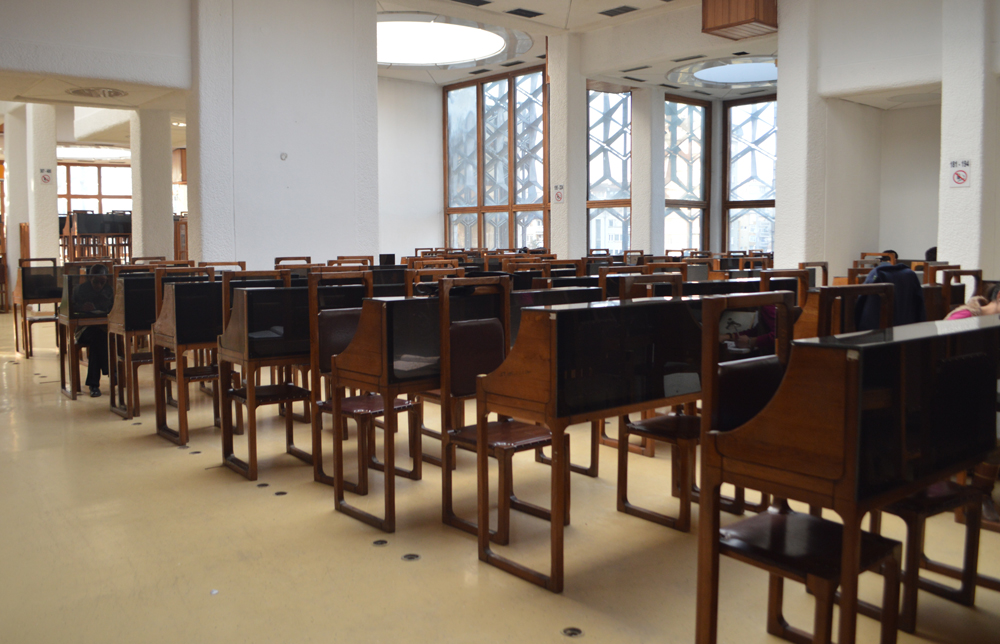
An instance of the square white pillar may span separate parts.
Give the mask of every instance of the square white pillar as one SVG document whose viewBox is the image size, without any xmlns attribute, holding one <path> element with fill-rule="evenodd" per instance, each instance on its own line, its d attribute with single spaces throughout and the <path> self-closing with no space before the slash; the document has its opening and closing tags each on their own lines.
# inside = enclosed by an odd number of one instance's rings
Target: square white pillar
<svg viewBox="0 0 1000 644">
<path fill-rule="evenodd" d="M 173 257 L 172 180 L 172 153 L 170 112 L 163 110 L 140 110 L 131 113 L 130 132 L 133 201 L 132 212 L 132 252 L 134 256 L 160 256 Z"/>
<path fill-rule="evenodd" d="M 632 136 L 631 229 L 630 248 L 644 250 L 647 254 L 660 255 L 664 252 L 665 178 L 664 172 L 665 158 L 664 144 L 665 128 L 665 114 L 664 91 L 650 88 L 633 88 L 632 93 Z"/>
<path fill-rule="evenodd" d="M 8 276 L 12 283 L 16 283 L 16 274 L 20 252 L 20 224 L 29 223 L 28 210 L 27 121 L 26 106 L 22 104 L 13 107 L 6 112 L 4 120 L 5 210 L 7 230 L 7 238 L 6 242 L 8 266 Z"/>
<path fill-rule="evenodd" d="M 30 244 L 32 257 L 59 258 L 59 237 L 57 191 L 56 122 L 56 110 L 54 106 L 41 104 L 27 104 L 26 110 L 28 189 L 28 217 L 30 225 Z"/>
</svg>

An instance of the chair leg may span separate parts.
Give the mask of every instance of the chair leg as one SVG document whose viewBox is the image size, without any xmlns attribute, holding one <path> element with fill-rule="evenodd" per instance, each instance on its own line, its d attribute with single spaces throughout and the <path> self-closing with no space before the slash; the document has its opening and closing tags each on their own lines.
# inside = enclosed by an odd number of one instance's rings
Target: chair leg
<svg viewBox="0 0 1000 644">
<path fill-rule="evenodd" d="M 899 621 L 899 610 L 900 563 L 901 557 L 900 548 L 898 544 L 889 560 L 883 562 L 882 568 L 884 575 L 884 581 L 881 623 L 881 644 L 896 644 L 897 638 L 897 630 L 900 626 Z"/>
<path fill-rule="evenodd" d="M 814 622 L 814 630 L 812 640 L 813 644 L 830 644 L 832 637 L 833 613 L 835 582 L 823 582 L 813 584 L 815 599 Z"/>
<path fill-rule="evenodd" d="M 513 495 L 512 464 L 513 452 L 505 452 L 496 455 L 498 463 L 498 504 L 496 537 L 495 542 L 500 545 L 505 545 L 509 544 L 510 526 L 510 513 Z"/>
<path fill-rule="evenodd" d="M 916 615 L 918 606 L 919 573 L 921 554 L 923 549 L 925 521 L 921 519 L 906 520 L 907 533 L 906 540 L 905 566 L 901 574 L 903 587 L 902 600 L 902 608 L 898 617 L 899 629 L 912 634 L 915 630 Z"/>
</svg>

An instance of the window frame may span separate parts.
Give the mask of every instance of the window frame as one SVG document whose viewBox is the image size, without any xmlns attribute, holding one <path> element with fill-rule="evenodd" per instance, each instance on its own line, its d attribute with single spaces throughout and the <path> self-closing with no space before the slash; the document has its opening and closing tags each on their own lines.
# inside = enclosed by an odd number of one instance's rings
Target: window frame
<svg viewBox="0 0 1000 644">
<path fill-rule="evenodd" d="M 634 106 L 632 100 L 632 89 L 627 87 L 613 87 L 598 89 L 588 85 L 585 106 L 587 117 L 586 155 L 585 160 L 587 169 L 586 182 L 588 198 L 585 205 L 586 215 L 585 222 L 587 238 L 587 249 L 588 255 L 592 251 L 590 233 L 590 211 L 595 209 L 628 208 L 629 212 L 628 221 L 628 249 L 623 243 L 623 251 L 632 249 L 632 225 L 633 221 L 632 196 L 632 163 L 633 139 L 632 122 L 634 115 Z M 591 200 L 589 194 L 591 182 L 590 177 L 590 160 L 589 156 L 590 142 L 590 92 L 629 94 L 629 195 L 629 199 Z"/>
<path fill-rule="evenodd" d="M 742 209 L 775 208 L 776 199 L 764 200 L 736 201 L 731 200 L 730 179 L 731 153 L 731 130 L 730 109 L 737 106 L 769 102 L 777 102 L 777 93 L 754 96 L 723 102 L 723 131 L 725 135 L 723 150 L 722 185 L 723 192 L 721 238 L 723 251 L 730 251 L 729 241 L 730 211 Z"/>
<path fill-rule="evenodd" d="M 516 249 L 516 218 L 518 212 L 542 212 L 543 234 L 543 246 L 550 249 L 550 214 L 551 210 L 549 172 L 549 85 L 546 66 L 544 64 L 447 85 L 442 88 L 443 122 L 443 153 L 444 237 L 446 247 L 454 247 L 450 235 L 450 215 L 473 213 L 477 215 L 477 244 L 472 248 L 485 248 L 485 213 L 506 213 L 508 217 L 508 244 L 506 249 Z M 516 175 L 516 77 L 542 73 L 543 166 L 543 186 L 541 202 L 530 204 L 517 204 Z M 448 94 L 452 91 L 476 85 L 477 143 L 477 206 L 450 207 L 448 131 Z M 508 201 L 507 205 L 485 206 L 484 130 L 485 126 L 484 115 L 483 85 L 501 80 L 508 81 L 508 119 L 507 123 L 508 161 Z"/>
<path fill-rule="evenodd" d="M 665 199 L 664 208 L 685 208 L 702 210 L 701 222 L 700 251 L 710 247 L 710 234 L 711 202 L 712 188 L 711 183 L 712 175 L 711 168 L 712 164 L 713 122 L 712 102 L 666 93 L 664 97 L 664 103 L 671 102 L 697 106 L 704 108 L 705 112 L 703 117 L 704 131 L 702 146 L 702 184 L 704 200 L 698 201 Z M 664 154 L 666 154 L 666 132 L 664 132 Z M 725 232 L 723 232 L 723 243 L 725 243 Z M 727 144 L 727 159 L 728 157 L 728 142 Z"/>
<path fill-rule="evenodd" d="M 70 214 L 73 210 L 72 203 L 73 199 L 96 199 L 98 203 L 98 213 L 104 214 L 103 199 L 133 199 L 133 194 L 123 195 L 103 194 L 102 177 L 102 168 L 106 167 L 119 168 L 127 167 L 131 168 L 131 164 L 108 164 L 86 163 L 68 163 L 60 162 L 56 165 L 66 167 L 67 174 L 66 183 L 67 192 L 63 194 L 57 194 L 57 203 L 59 199 L 67 199 L 67 213 L 58 213 L 57 207 L 57 214 Z M 97 195 L 75 195 L 71 193 L 71 179 L 72 167 L 93 167 L 97 168 Z"/>
</svg>

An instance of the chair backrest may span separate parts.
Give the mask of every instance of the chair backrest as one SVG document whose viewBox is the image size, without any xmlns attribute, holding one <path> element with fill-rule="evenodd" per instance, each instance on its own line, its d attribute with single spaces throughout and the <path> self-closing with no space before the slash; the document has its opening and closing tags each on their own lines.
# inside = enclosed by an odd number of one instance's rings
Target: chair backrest
<svg viewBox="0 0 1000 644">
<path fill-rule="evenodd" d="M 442 278 L 438 282 L 440 346 L 442 429 L 452 428 L 452 398 L 476 394 L 476 375 L 492 372 L 505 360 L 510 341 L 510 305 L 512 285 L 510 276 L 492 276 L 473 278 Z M 451 322 L 452 295 L 459 287 L 463 292 L 473 288 L 473 295 L 494 294 L 499 298 L 500 318 Z"/>
<path fill-rule="evenodd" d="M 596 249 L 590 249 L 588 252 L 588 256 L 592 257 L 599 256 L 610 256 L 610 249 L 602 248 Z"/>
<path fill-rule="evenodd" d="M 867 276 L 873 269 L 872 267 L 861 266 L 863 267 L 852 267 L 847 269 L 847 281 L 848 285 L 863 284 Z"/>
<path fill-rule="evenodd" d="M 338 256 L 336 260 L 343 261 L 352 261 L 361 263 L 370 266 L 374 266 L 374 256 L 358 256 L 351 255 L 347 256 Z"/>
<path fill-rule="evenodd" d="M 581 259 L 572 260 L 562 259 L 542 259 L 541 262 L 550 265 L 551 269 L 568 268 L 573 268 L 576 272 L 576 276 L 579 277 L 585 276 L 586 272 L 586 262 Z"/>
<path fill-rule="evenodd" d="M 155 267 L 160 268 L 195 267 L 195 263 L 194 260 L 154 260 L 149 262 L 149 265 Z"/>
<path fill-rule="evenodd" d="M 927 264 L 923 273 L 925 284 L 933 284 L 937 282 L 937 275 L 939 272 L 961 270 L 961 265 L 939 265 Z"/>
<path fill-rule="evenodd" d="M 819 261 L 817 262 L 800 262 L 798 265 L 799 269 L 817 268 L 821 270 L 822 276 L 822 286 L 828 286 L 828 262 L 824 261 Z"/>
<path fill-rule="evenodd" d="M 415 259 L 412 263 L 412 268 L 416 269 L 433 268 L 459 268 L 459 259 L 449 259 L 441 258 L 439 259 Z"/>
<path fill-rule="evenodd" d="M 246 261 L 218 261 L 216 262 L 198 262 L 196 267 L 205 268 L 203 267 L 224 268 L 230 268 L 237 269 L 241 271 L 246 271 Z"/>
<path fill-rule="evenodd" d="M 645 253 L 643 250 L 624 250 L 623 253 L 624 263 L 627 265 L 635 265 L 640 264 Z"/>
<path fill-rule="evenodd" d="M 688 264 L 684 262 L 656 261 L 658 262 L 648 262 L 642 265 L 650 270 L 650 274 L 663 273 L 677 273 L 681 275 L 683 281 L 687 281 L 687 272 Z"/>
<path fill-rule="evenodd" d="M 621 276 L 618 299 L 623 302 L 639 298 L 654 297 L 654 285 L 667 283 L 671 284 L 671 297 L 677 298 L 682 296 L 683 278 L 681 274 L 676 273 L 634 274 Z"/>
<path fill-rule="evenodd" d="M 266 271 L 221 271 L 222 283 L 223 313 L 223 329 L 228 325 L 231 313 L 232 302 L 231 299 L 231 288 L 230 286 L 232 281 L 262 280 L 283 280 L 285 288 L 290 286 L 290 270 L 286 269 Z"/>
<path fill-rule="evenodd" d="M 170 275 L 195 276 L 202 275 L 206 275 L 209 281 L 214 281 L 215 272 L 212 267 L 197 268 L 195 267 L 165 267 L 157 266 L 155 272 L 155 289 L 156 315 L 158 319 L 162 307 L 163 289 L 163 277 Z"/>
<path fill-rule="evenodd" d="M 879 318 L 879 329 L 885 329 L 893 326 L 894 300 L 894 285 L 887 283 L 877 283 L 873 284 L 858 284 L 842 286 L 828 286 L 819 288 L 817 336 L 822 337 L 843 333 L 849 333 L 856 330 L 855 321 L 858 302 L 862 296 L 876 296 L 880 299 Z"/>
<path fill-rule="evenodd" d="M 942 297 L 945 316 L 954 308 L 962 304 L 953 304 L 953 284 L 960 281 L 962 277 L 972 277 L 974 281 L 974 287 L 972 293 L 963 299 L 968 300 L 976 296 L 981 296 L 985 295 L 981 269 L 969 270 L 963 270 L 953 269 L 942 271 Z"/>
<path fill-rule="evenodd" d="M 455 268 L 435 268 L 413 269 L 407 269 L 405 273 L 405 297 L 414 297 L 415 285 L 425 280 L 422 278 L 429 277 L 436 280 L 444 278 L 465 278 L 465 268 Z"/>
<path fill-rule="evenodd" d="M 882 263 L 884 257 L 889 256 L 889 263 L 894 264 L 898 263 L 898 255 L 894 252 L 863 252 L 859 255 L 861 260 L 865 260 L 872 257 L 878 263 Z"/>
<path fill-rule="evenodd" d="M 797 307 L 804 307 L 808 298 L 808 292 L 809 272 L 805 269 L 768 269 L 761 271 L 760 278 L 762 292 L 770 290 L 770 282 L 772 278 L 794 278 L 798 280 L 797 297 Z"/>
<path fill-rule="evenodd" d="M 357 330 L 361 314 L 361 307 L 343 309 L 321 310 L 319 306 L 318 290 L 323 279 L 322 273 L 310 273 L 308 277 L 309 301 L 309 328 L 310 332 L 312 395 L 318 399 L 322 391 L 320 384 L 321 375 L 331 373 L 332 358 L 344 350 L 350 343 Z"/>
<path fill-rule="evenodd" d="M 83 275 L 87 273 L 92 266 L 98 265 L 102 265 L 106 268 L 108 275 L 112 275 L 115 264 L 113 260 L 109 258 L 101 260 L 95 259 L 83 261 L 64 262 L 63 267 L 63 275 Z"/>
<path fill-rule="evenodd" d="M 116 284 L 120 275 L 125 274 L 154 273 L 155 268 L 151 266 L 135 265 L 115 265 L 112 270 L 113 280 Z"/>
<path fill-rule="evenodd" d="M 739 260 L 738 270 L 747 270 L 756 267 L 762 270 L 771 268 L 771 263 L 768 258 L 755 256 L 751 256 L 749 257 L 740 257 Z"/>
<path fill-rule="evenodd" d="M 276 267 L 282 264 L 295 264 L 297 263 L 312 264 L 311 256 L 298 256 L 294 257 L 278 257 L 274 258 L 274 263 Z"/>
</svg>

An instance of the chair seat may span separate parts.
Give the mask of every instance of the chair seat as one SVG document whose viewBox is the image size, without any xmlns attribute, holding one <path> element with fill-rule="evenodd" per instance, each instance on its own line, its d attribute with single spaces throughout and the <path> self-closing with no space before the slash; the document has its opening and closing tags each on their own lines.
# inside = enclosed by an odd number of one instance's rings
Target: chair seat
<svg viewBox="0 0 1000 644">
<path fill-rule="evenodd" d="M 384 414 L 384 404 L 381 394 L 366 394 L 364 395 L 345 398 L 341 400 L 341 411 L 343 415 L 351 417 L 362 416 L 378 416 Z M 398 412 L 410 411 L 415 406 L 414 402 L 404 399 L 396 398 L 394 402 L 394 409 Z M 318 402 L 319 409 L 326 413 L 332 413 L 332 402 L 328 400 Z"/>
<path fill-rule="evenodd" d="M 793 578 L 804 583 L 808 575 L 831 581 L 840 579 L 843 525 L 803 513 L 778 514 L 768 511 L 720 529 L 720 552 L 784 570 Z M 886 557 L 900 544 L 895 541 L 869 532 L 862 532 L 861 563 L 859 571 L 867 570 Z"/>
<path fill-rule="evenodd" d="M 274 385 L 260 386 L 255 389 L 257 407 L 258 406 L 309 400 L 311 395 L 309 390 L 290 384 L 285 383 Z M 235 401 L 246 404 L 247 400 L 247 388 L 229 389 L 228 395 Z"/>
<path fill-rule="evenodd" d="M 548 446 L 551 442 L 552 436 L 551 432 L 547 427 L 516 421 L 496 421 L 488 423 L 487 430 L 490 449 L 522 451 Z M 475 451 L 477 443 L 477 426 L 471 425 L 448 432 L 451 441 L 461 446 Z"/>
<path fill-rule="evenodd" d="M 198 366 L 188 367 L 184 369 L 185 379 L 189 382 L 197 382 L 215 380 L 218 378 L 218 365 L 209 365 L 207 366 Z M 162 376 L 170 380 L 176 381 L 177 377 L 176 369 L 170 369 L 161 371 Z"/>
<path fill-rule="evenodd" d="M 982 496 L 982 492 L 976 488 L 949 481 L 942 481 L 906 498 L 887 506 L 884 511 L 896 515 L 921 515 L 927 517 L 954 510 L 965 505 Z"/>
<path fill-rule="evenodd" d="M 628 431 L 638 436 L 651 438 L 655 440 L 667 441 L 686 440 L 697 440 L 700 436 L 700 430 L 701 420 L 699 416 L 667 414 L 628 423 Z"/>
<path fill-rule="evenodd" d="M 140 352 L 131 354 L 131 364 L 152 364 L 153 360 L 152 352 Z M 120 358 L 124 361 L 124 354 L 120 354 Z"/>
</svg>

